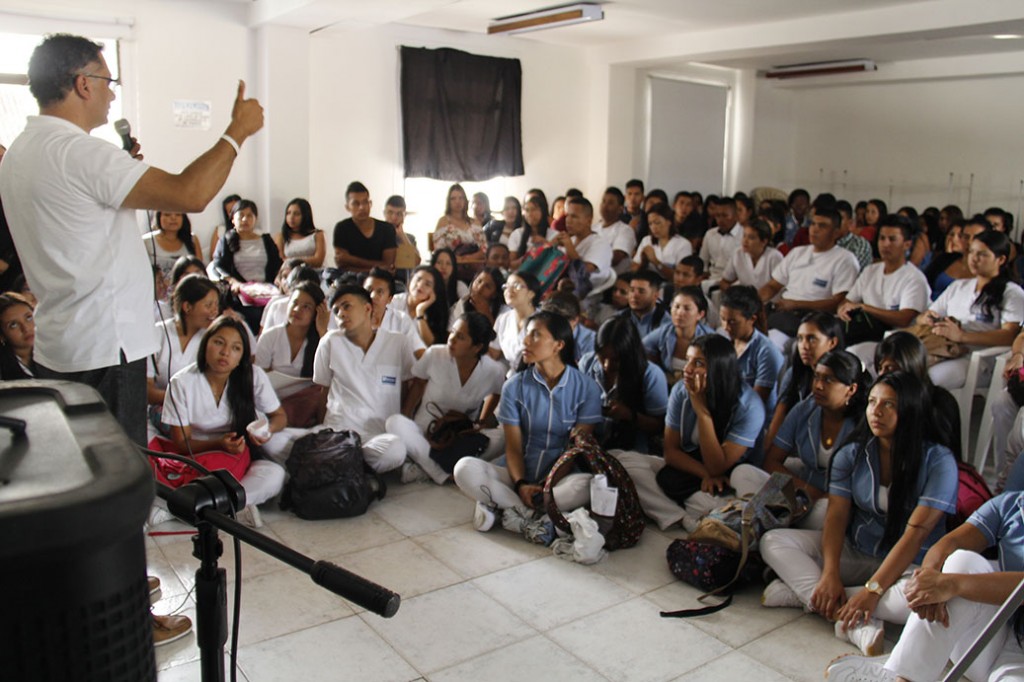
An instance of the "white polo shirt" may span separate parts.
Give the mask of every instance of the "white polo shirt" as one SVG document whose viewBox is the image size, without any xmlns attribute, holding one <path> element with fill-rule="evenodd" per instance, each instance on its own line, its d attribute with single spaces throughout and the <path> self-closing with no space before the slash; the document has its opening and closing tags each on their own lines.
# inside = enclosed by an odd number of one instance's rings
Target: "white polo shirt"
<svg viewBox="0 0 1024 682">
<path fill-rule="evenodd" d="M 149 358 L 147 362 L 147 378 L 152 378 L 158 388 L 163 389 L 167 387 L 170 378 L 189 365 L 196 362 L 200 343 L 203 336 L 203 330 L 197 330 L 189 340 L 182 351 L 174 318 L 161 323 L 157 323 L 158 339 L 160 346 L 158 352 Z"/>
<path fill-rule="evenodd" d="M 294 359 L 291 355 L 291 348 L 287 332 L 287 323 L 263 330 L 255 346 L 255 353 L 254 364 L 268 371 L 276 371 L 294 377 L 300 377 L 308 341 L 304 339 Z"/>
<path fill-rule="evenodd" d="M 928 308 L 931 293 L 926 277 L 920 269 L 908 262 L 893 273 L 885 274 L 885 263 L 879 262 L 865 268 L 852 288 L 847 293 L 846 299 L 855 303 L 862 303 L 885 310 L 892 311 L 910 309 L 920 313 Z"/>
<path fill-rule="evenodd" d="M 725 270 L 732 258 L 733 254 L 741 248 L 743 229 L 738 222 L 729 232 L 723 234 L 718 228 L 709 229 L 705 234 L 700 253 L 705 265 L 705 271 L 709 273 L 709 282 L 716 282 L 721 279 Z"/>
<path fill-rule="evenodd" d="M 637 265 L 641 264 L 643 251 L 647 246 L 652 246 L 656 257 L 665 267 L 674 268 L 680 260 L 692 254 L 693 250 L 690 241 L 678 235 L 673 235 L 667 242 L 660 244 L 654 244 L 652 235 L 648 235 L 643 238 L 637 248 L 633 260 Z M 648 269 L 661 275 L 653 264 L 648 264 Z"/>
<path fill-rule="evenodd" d="M 1024 319 L 1024 289 L 1012 282 L 1007 282 L 1001 306 L 992 310 L 988 315 L 974 303 L 979 293 L 976 289 L 978 283 L 977 278 L 956 280 L 947 287 L 936 301 L 928 308 L 939 316 L 950 316 L 960 322 L 963 330 L 969 332 L 997 330 L 1005 323 L 1021 324 Z"/>
<path fill-rule="evenodd" d="M 597 268 L 590 276 L 592 284 L 595 290 L 599 289 L 611 279 L 615 278 L 615 273 L 611 267 L 613 251 L 610 243 L 604 237 L 592 231 L 588 236 L 579 241 L 573 238 L 574 245 L 581 260 L 586 263 L 592 264 Z"/>
<path fill-rule="evenodd" d="M 163 423 L 175 426 L 191 426 L 193 439 L 215 439 L 233 431 L 233 413 L 227 398 L 229 392 L 226 386 L 219 404 L 215 399 L 208 381 L 195 363 L 172 376 L 169 390 L 165 395 L 162 417 Z M 280 402 L 272 387 L 269 379 L 263 369 L 253 366 L 254 399 L 256 411 L 266 415 L 280 408 Z"/>
<path fill-rule="evenodd" d="M 592 227 L 593 231 L 603 237 L 611 244 L 614 256 L 614 251 L 621 251 L 632 257 L 637 248 L 636 232 L 628 225 L 621 221 L 617 221 L 610 225 L 596 224 Z M 629 270 L 630 258 L 622 260 L 616 270 L 620 274 Z"/>
<path fill-rule="evenodd" d="M 359 433 L 364 442 L 370 438 L 385 432 L 384 423 L 389 416 L 401 413 L 401 384 L 409 377 L 414 358 L 408 336 L 379 329 L 366 353 L 350 341 L 341 330 L 329 332 L 322 338 L 315 356 L 313 382 L 329 388 L 325 426 L 337 430 L 351 430 Z"/>
<path fill-rule="evenodd" d="M 505 359 L 509 364 L 509 374 L 514 373 L 519 364 L 521 358 L 526 329 L 525 324 L 521 330 L 518 325 L 517 316 L 515 309 L 508 308 L 496 318 L 494 328 L 496 335 L 489 347 L 501 351 Z"/>
<path fill-rule="evenodd" d="M 156 352 L 160 346 L 153 323 L 154 279 L 134 210 L 121 208 L 124 199 L 149 167 L 118 147 L 90 135 L 72 122 L 54 116 L 31 116 L 21 134 L 13 141 L 0 168 L 0 191 L 11 232 L 29 284 L 39 302 L 36 315 L 35 359 L 48 368 L 62 372 L 78 372 L 119 365 L 121 351 L 130 362 Z"/>
<path fill-rule="evenodd" d="M 818 253 L 813 251 L 813 246 L 808 245 L 794 248 L 783 260 L 771 277 L 784 286 L 783 298 L 798 301 L 811 301 L 824 300 L 851 289 L 859 275 L 859 263 L 854 255 L 842 247 L 834 246 L 827 251 Z"/>
<path fill-rule="evenodd" d="M 427 427 L 437 414 L 442 414 L 449 410 L 456 410 L 467 414 L 475 420 L 487 395 L 500 394 L 505 378 L 505 369 L 503 365 L 486 354 L 482 356 L 465 384 L 461 383 L 457 366 L 445 344 L 430 346 L 412 368 L 412 376 L 428 381 L 414 421 L 424 433 Z"/>
<path fill-rule="evenodd" d="M 767 247 L 755 266 L 751 256 L 741 248 L 733 256 L 721 278 L 739 284 L 753 286 L 759 289 L 768 283 L 783 260 L 783 255 L 773 247 Z"/>
</svg>

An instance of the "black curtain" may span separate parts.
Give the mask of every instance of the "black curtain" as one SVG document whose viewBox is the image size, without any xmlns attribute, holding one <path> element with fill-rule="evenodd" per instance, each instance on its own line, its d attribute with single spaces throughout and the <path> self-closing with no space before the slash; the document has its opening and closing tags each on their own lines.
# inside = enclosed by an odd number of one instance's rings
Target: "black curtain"
<svg viewBox="0 0 1024 682">
<path fill-rule="evenodd" d="M 519 60 L 478 56 L 450 48 L 430 49 L 401 46 L 401 98 L 405 176 L 454 181 L 482 181 L 498 176 L 517 176 L 525 174 L 522 154 L 520 109 L 522 74 Z"/>
</svg>

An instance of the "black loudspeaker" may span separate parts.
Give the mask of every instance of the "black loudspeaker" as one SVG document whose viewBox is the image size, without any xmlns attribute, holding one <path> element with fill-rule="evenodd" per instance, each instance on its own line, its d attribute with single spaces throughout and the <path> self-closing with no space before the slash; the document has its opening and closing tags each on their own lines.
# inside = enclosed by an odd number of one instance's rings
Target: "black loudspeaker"
<svg viewBox="0 0 1024 682">
<path fill-rule="evenodd" d="M 110 414 L 96 390 L 82 384 L 52 381 L 0 382 L 0 417 L 24 420 L 25 433 L 0 428 L 0 679 L 7 681 L 73 681 L 136 682 L 156 679 L 146 571 L 143 526 L 155 494 L 151 468 Z"/>
</svg>

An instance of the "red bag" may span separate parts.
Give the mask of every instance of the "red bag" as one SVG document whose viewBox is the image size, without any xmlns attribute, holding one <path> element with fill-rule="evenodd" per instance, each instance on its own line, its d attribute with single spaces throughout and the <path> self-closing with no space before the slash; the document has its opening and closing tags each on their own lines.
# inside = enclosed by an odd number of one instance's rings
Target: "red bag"
<svg viewBox="0 0 1024 682">
<path fill-rule="evenodd" d="M 956 513 L 947 517 L 947 531 L 951 531 L 961 525 L 979 508 L 993 496 L 986 482 L 973 466 L 964 462 L 958 462 L 958 473 L 959 485 L 958 489 Z"/>
<path fill-rule="evenodd" d="M 240 481 L 248 469 L 251 461 L 249 450 L 246 446 L 240 454 L 233 454 L 222 451 L 207 451 L 193 457 L 197 463 L 209 470 L 226 470 L 233 475 L 235 479 Z M 181 487 L 202 475 L 200 471 L 182 462 L 174 460 L 151 457 L 150 462 L 157 480 L 173 488 Z M 147 445 L 152 450 L 186 456 L 188 454 L 179 452 L 173 442 L 168 439 L 156 436 Z"/>
</svg>

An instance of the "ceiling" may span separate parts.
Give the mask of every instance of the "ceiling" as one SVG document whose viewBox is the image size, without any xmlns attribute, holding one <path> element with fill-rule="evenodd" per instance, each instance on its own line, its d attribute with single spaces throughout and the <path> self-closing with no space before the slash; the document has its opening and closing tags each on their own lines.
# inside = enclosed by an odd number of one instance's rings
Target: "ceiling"
<svg viewBox="0 0 1024 682">
<path fill-rule="evenodd" d="M 617 49 L 622 46 L 640 49 L 647 43 L 673 41 L 681 58 L 692 59 L 691 45 L 700 43 L 697 60 L 724 67 L 766 69 L 779 65 L 864 57 L 878 63 L 1024 51 L 1024 38 L 997 41 L 992 34 L 1024 34 L 1024 0 L 775 0 L 595 0 L 604 6 L 605 20 L 524 34 L 513 39 L 580 47 Z M 385 24 L 394 24 L 484 34 L 491 19 L 561 5 L 557 0 L 219 0 L 250 4 L 250 24 L 272 23 L 317 30 L 352 30 Z M 836 23 L 859 27 L 848 35 L 836 31 Z M 814 43 L 818 30 L 828 39 Z M 716 36 L 709 45 L 708 35 Z"/>
</svg>

